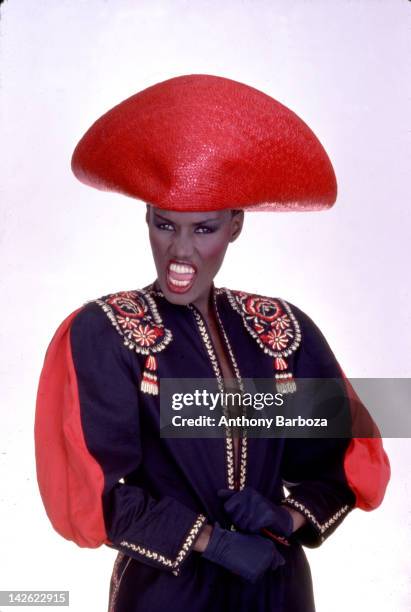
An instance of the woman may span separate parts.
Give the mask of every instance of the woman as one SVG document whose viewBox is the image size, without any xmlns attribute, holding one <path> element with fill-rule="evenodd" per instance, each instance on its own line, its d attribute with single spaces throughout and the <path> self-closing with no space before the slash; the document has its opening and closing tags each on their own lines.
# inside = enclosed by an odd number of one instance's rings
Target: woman
<svg viewBox="0 0 411 612">
<path fill-rule="evenodd" d="M 320 392 L 301 398 L 308 411 L 347 415 L 353 425 L 363 413 L 321 332 L 303 312 L 283 300 L 216 288 L 213 282 L 229 246 L 241 233 L 245 209 L 311 210 L 330 207 L 336 198 L 335 175 L 326 153 L 312 131 L 291 111 L 266 95 L 243 84 L 218 77 L 195 75 L 171 79 L 136 94 L 101 117 L 84 136 L 74 152 L 72 166 L 77 178 L 97 188 L 114 190 L 150 203 L 145 214 L 158 279 L 146 289 L 120 292 L 94 300 L 71 314 L 58 329 L 48 349 L 40 381 L 36 418 L 36 449 L 39 486 L 48 515 L 58 533 L 82 546 L 95 547 L 104 543 L 119 551 L 112 575 L 109 609 L 118 612 L 181 610 L 200 612 L 208 610 L 314 611 L 310 572 L 302 546 L 319 546 L 355 506 L 369 511 L 381 503 L 389 476 L 389 464 L 379 438 L 252 438 L 244 426 L 236 436 L 227 426 L 223 438 L 177 438 L 160 436 L 159 392 L 162 379 L 215 379 L 221 393 L 233 384 L 244 392 L 244 379 L 272 379 L 276 392 L 298 398 L 302 395 L 298 379 L 331 379 L 340 381 L 339 392 L 330 399 Z"/>
</svg>

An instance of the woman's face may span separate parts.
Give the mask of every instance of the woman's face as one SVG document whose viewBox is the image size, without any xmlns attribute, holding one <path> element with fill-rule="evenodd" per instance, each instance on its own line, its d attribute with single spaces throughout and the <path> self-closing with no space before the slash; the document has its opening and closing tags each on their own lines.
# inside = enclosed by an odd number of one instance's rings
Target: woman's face
<svg viewBox="0 0 411 612">
<path fill-rule="evenodd" d="M 206 306 L 213 280 L 221 266 L 229 243 L 235 240 L 241 232 L 243 220 L 243 212 L 230 210 L 203 212 L 178 212 L 160 209 L 148 205 L 146 217 L 153 256 L 156 266 L 158 283 L 167 300 L 173 303 L 184 305 L 190 303 L 200 306 Z"/>
</svg>

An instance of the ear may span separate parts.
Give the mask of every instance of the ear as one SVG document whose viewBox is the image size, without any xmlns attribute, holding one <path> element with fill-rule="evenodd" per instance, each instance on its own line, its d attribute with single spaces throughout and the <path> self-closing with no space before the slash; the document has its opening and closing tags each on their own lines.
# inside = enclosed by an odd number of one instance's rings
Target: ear
<svg viewBox="0 0 411 612">
<path fill-rule="evenodd" d="M 230 242 L 234 242 L 238 237 L 241 233 L 243 227 L 244 217 L 244 210 L 236 210 L 233 214 L 231 221 L 231 233 Z"/>
</svg>

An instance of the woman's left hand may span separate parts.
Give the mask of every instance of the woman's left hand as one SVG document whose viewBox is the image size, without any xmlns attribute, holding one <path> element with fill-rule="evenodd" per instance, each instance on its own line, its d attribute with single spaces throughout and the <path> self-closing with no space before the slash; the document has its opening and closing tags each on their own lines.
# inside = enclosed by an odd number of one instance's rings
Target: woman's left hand
<svg viewBox="0 0 411 612">
<path fill-rule="evenodd" d="M 288 510 L 283 506 L 274 504 L 251 487 L 247 487 L 238 492 L 225 489 L 218 491 L 218 495 L 225 500 L 224 504 L 224 508 L 234 524 L 239 530 L 250 533 L 259 533 L 261 529 L 265 528 L 278 535 L 286 537 L 290 536 L 294 529 L 294 523 L 293 518 Z"/>
</svg>

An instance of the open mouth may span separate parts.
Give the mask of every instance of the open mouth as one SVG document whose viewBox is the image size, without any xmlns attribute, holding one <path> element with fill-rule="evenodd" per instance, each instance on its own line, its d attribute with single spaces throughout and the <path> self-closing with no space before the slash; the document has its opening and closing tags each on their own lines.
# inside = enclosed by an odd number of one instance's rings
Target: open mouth
<svg viewBox="0 0 411 612">
<path fill-rule="evenodd" d="M 197 270 L 192 264 L 174 261 L 170 261 L 168 265 L 166 278 L 168 287 L 172 292 L 179 293 L 185 293 L 191 288 L 195 280 Z"/>
</svg>

